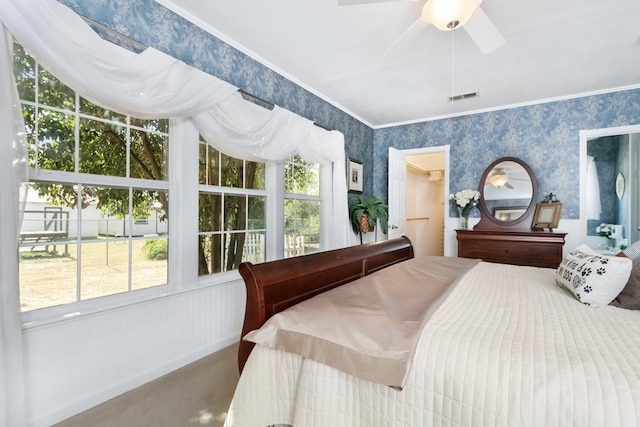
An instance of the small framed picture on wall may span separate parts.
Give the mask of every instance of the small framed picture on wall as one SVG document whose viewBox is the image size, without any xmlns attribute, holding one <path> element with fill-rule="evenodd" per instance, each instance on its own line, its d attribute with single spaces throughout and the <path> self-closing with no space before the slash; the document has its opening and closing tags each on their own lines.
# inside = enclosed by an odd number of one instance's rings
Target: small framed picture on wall
<svg viewBox="0 0 640 427">
<path fill-rule="evenodd" d="M 348 192 L 362 194 L 363 190 L 363 163 L 360 161 L 348 158 L 347 159 L 347 176 Z"/>
</svg>

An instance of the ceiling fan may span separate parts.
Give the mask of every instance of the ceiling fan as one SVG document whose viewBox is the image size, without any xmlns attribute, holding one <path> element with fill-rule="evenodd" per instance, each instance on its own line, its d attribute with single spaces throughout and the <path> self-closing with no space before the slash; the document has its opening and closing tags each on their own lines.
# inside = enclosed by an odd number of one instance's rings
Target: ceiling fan
<svg viewBox="0 0 640 427">
<path fill-rule="evenodd" d="M 420 18 L 413 24 L 384 52 L 382 56 L 392 49 L 405 34 L 419 22 L 430 24 L 443 31 L 452 31 L 462 27 L 484 54 L 489 53 L 497 49 L 505 43 L 505 39 L 480 6 L 483 0 L 428 0 L 424 3 Z M 406 0 L 338 0 L 338 5 L 343 6 L 367 4 L 395 1 L 408 1 Z M 415 2 L 420 0 L 410 0 Z"/>
<path fill-rule="evenodd" d="M 505 169 L 503 168 L 495 168 L 488 177 L 485 185 L 492 185 L 497 188 L 502 188 L 502 187 L 511 189 L 515 188 L 508 182 L 509 178 Z"/>
</svg>

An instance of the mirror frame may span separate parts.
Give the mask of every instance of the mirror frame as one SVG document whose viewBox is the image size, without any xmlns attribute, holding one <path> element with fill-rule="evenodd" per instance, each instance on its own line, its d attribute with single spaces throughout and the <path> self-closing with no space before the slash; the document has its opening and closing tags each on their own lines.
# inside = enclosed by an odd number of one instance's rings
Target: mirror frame
<svg viewBox="0 0 640 427">
<path fill-rule="evenodd" d="M 480 180 L 478 190 L 481 195 L 479 202 L 479 206 L 481 213 L 481 218 L 479 223 L 474 226 L 474 229 L 492 230 L 501 231 L 519 231 L 526 230 L 531 231 L 531 222 L 536 207 L 538 195 L 537 194 L 537 181 L 535 175 L 529 165 L 521 159 L 514 157 L 502 157 L 491 163 L 485 170 Z M 495 167 L 501 163 L 506 161 L 515 162 L 522 166 L 530 177 L 532 186 L 532 191 L 531 200 L 527 209 L 519 218 L 509 221 L 501 221 L 493 216 L 487 207 L 484 198 L 484 185 L 489 175 Z"/>
</svg>

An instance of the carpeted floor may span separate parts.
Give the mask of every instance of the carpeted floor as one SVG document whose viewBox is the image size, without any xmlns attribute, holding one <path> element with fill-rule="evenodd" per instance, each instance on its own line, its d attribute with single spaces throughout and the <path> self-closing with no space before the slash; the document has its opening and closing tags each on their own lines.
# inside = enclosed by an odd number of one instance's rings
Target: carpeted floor
<svg viewBox="0 0 640 427">
<path fill-rule="evenodd" d="M 235 344 L 206 357 L 133 390 L 123 394 L 60 423 L 55 427 L 136 427 L 159 426 L 173 427 L 205 425 L 214 427 L 222 426 L 238 380 L 237 357 L 238 344 Z"/>
</svg>

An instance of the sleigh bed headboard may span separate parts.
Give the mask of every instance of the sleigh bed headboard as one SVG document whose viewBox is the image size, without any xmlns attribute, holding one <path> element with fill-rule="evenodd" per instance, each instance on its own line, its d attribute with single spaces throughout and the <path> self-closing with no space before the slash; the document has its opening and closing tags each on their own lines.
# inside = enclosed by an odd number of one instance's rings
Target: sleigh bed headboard
<svg viewBox="0 0 640 427">
<path fill-rule="evenodd" d="M 239 265 L 239 271 L 244 281 L 247 293 L 246 309 L 241 336 L 245 336 L 248 332 L 259 328 L 273 315 L 311 297 L 402 261 L 413 258 L 414 254 L 410 239 L 403 237 L 371 243 L 256 264 L 246 262 Z M 241 372 L 254 344 L 241 340 L 239 345 L 238 364 Z"/>
</svg>

